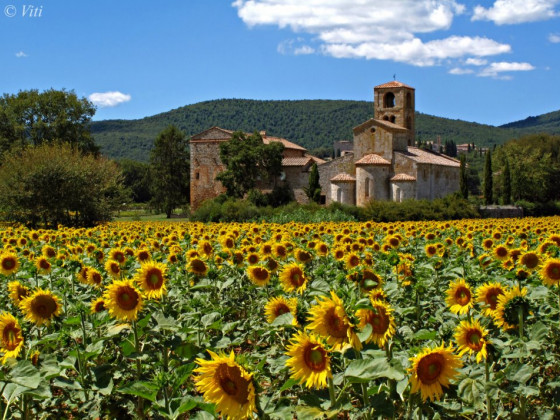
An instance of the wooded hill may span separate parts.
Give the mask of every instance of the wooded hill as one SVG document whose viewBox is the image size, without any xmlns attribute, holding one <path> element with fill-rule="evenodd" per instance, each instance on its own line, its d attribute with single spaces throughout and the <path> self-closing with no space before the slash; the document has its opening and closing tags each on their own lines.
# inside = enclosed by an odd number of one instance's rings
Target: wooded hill
<svg viewBox="0 0 560 420">
<path fill-rule="evenodd" d="M 213 126 L 249 132 L 265 129 L 268 135 L 282 137 L 301 145 L 310 150 L 321 148 L 332 148 L 334 140 L 352 140 L 352 128 L 373 117 L 373 104 L 366 101 L 330 100 L 267 101 L 235 99 L 222 99 L 203 102 L 178 108 L 167 112 L 136 120 L 107 120 L 92 122 L 91 129 L 95 140 L 104 154 L 111 158 L 118 159 L 126 158 L 141 161 L 147 161 L 156 135 L 169 125 L 174 124 L 189 136 L 205 130 Z M 416 115 L 416 138 L 423 141 L 435 141 L 439 134 L 443 145 L 447 141 L 453 141 L 457 144 L 474 142 L 478 146 L 490 146 L 503 143 L 510 139 L 519 137 L 526 133 L 543 132 L 554 134 L 560 134 L 560 111 L 498 127 L 438 117 L 420 113 Z"/>
</svg>

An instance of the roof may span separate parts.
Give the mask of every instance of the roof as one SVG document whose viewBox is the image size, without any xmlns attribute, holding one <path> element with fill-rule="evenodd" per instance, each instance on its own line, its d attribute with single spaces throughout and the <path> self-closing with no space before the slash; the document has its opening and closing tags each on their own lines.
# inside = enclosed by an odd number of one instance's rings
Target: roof
<svg viewBox="0 0 560 420">
<path fill-rule="evenodd" d="M 406 174 L 402 173 L 398 173 L 400 174 L 397 174 L 390 179 L 390 181 L 395 182 L 403 182 L 416 181 L 416 178 L 413 176 Z"/>
<path fill-rule="evenodd" d="M 414 88 L 403 83 L 395 80 L 376 86 L 375 85 L 375 89 L 382 88 L 400 88 L 402 87 L 415 90 L 414 89 Z"/>
<path fill-rule="evenodd" d="M 376 119 L 369 119 L 363 123 L 353 128 L 354 134 L 358 134 L 373 126 L 382 127 L 390 131 L 394 131 L 407 132 L 408 129 L 399 125 L 389 122 L 391 121 Z"/>
<path fill-rule="evenodd" d="M 443 155 L 414 147 L 408 147 L 408 152 L 396 151 L 394 152 L 404 156 L 418 163 L 425 164 L 454 167 L 460 167 L 460 161 Z"/>
<path fill-rule="evenodd" d="M 303 166 L 308 165 L 309 161 L 314 160 L 309 156 L 305 156 L 303 157 L 287 157 L 282 159 L 282 166 Z"/>
<path fill-rule="evenodd" d="M 272 142 L 279 142 L 283 144 L 286 149 L 291 149 L 304 151 L 308 150 L 303 147 L 289 141 L 285 139 L 276 137 L 264 136 L 262 141 L 266 144 L 270 144 Z"/>
<path fill-rule="evenodd" d="M 391 165 L 391 162 L 385 159 L 379 155 L 377 154 L 369 154 L 362 157 L 362 158 L 355 162 L 355 165 Z"/>
<path fill-rule="evenodd" d="M 346 173 L 341 173 L 330 179 L 331 182 L 355 182 L 356 180 L 354 177 Z"/>
</svg>

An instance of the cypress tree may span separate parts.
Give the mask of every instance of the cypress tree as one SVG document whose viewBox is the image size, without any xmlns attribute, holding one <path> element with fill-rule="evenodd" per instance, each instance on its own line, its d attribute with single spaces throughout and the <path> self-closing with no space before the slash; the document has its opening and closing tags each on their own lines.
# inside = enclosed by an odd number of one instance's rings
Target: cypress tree
<svg viewBox="0 0 560 420">
<path fill-rule="evenodd" d="M 504 168 L 503 173 L 503 196 L 502 198 L 503 204 L 510 204 L 511 202 L 512 189 L 511 178 L 511 174 L 510 170 L 509 161 L 506 159 Z"/>
<path fill-rule="evenodd" d="M 460 191 L 463 198 L 466 199 L 468 198 L 468 184 L 466 166 L 466 162 L 465 155 L 461 155 L 460 160 Z"/>
<path fill-rule="evenodd" d="M 484 169 L 484 196 L 486 205 L 493 204 L 493 186 L 492 171 L 491 152 L 489 149 L 486 154 L 485 164 Z"/>
<path fill-rule="evenodd" d="M 321 191 L 321 187 L 319 181 L 319 174 L 316 162 L 314 162 L 311 168 L 309 179 L 309 183 L 307 188 L 304 188 L 304 190 L 309 199 L 317 203 L 321 202 L 320 201 Z"/>
</svg>

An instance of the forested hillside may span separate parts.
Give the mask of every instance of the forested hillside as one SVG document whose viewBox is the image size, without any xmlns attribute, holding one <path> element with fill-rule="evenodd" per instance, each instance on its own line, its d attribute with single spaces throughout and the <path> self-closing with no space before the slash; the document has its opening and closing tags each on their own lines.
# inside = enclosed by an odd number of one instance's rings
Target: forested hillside
<svg viewBox="0 0 560 420">
<path fill-rule="evenodd" d="M 520 121 L 509 123 L 500 127 L 502 128 L 507 128 L 522 129 L 526 133 L 532 133 L 545 132 L 551 134 L 560 134 L 560 111 L 556 111 L 538 116 L 532 116 Z"/>
<path fill-rule="evenodd" d="M 96 142 L 107 156 L 118 159 L 125 158 L 147 162 L 156 135 L 170 124 L 176 125 L 189 136 L 205 130 L 213 126 L 219 126 L 223 128 L 251 132 L 255 130 L 266 130 L 269 135 L 279 136 L 300 144 L 310 150 L 322 147 L 331 148 L 334 141 L 345 139 L 352 140 L 352 127 L 356 126 L 373 116 L 373 106 L 371 102 L 363 101 L 331 100 L 267 101 L 235 99 L 221 99 L 189 105 L 156 115 L 137 120 L 109 120 L 93 122 L 91 126 L 93 135 Z M 435 140 L 439 134 L 443 145 L 447 141 L 453 141 L 457 144 L 468 143 L 484 146 L 503 143 L 512 138 L 518 137 L 527 132 L 541 131 L 538 126 L 548 127 L 549 120 L 538 121 L 526 128 L 510 127 L 497 127 L 458 120 L 453 120 L 417 113 L 416 125 L 417 139 L 424 141 Z"/>
</svg>

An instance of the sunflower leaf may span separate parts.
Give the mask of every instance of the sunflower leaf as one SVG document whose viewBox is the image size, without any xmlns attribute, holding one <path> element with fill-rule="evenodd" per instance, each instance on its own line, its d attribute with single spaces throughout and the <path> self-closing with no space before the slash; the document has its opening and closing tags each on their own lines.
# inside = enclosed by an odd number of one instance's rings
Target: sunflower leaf
<svg viewBox="0 0 560 420">
<path fill-rule="evenodd" d="M 155 385 L 151 383 L 147 382 L 134 382 L 118 389 L 119 392 L 131 395 L 139 396 L 155 403 L 157 395 L 159 388 Z"/>
<path fill-rule="evenodd" d="M 276 327 L 283 326 L 290 326 L 294 325 L 292 323 L 294 319 L 293 315 L 289 312 L 287 312 L 275 318 L 273 322 L 272 321 L 271 326 L 278 326 Z"/>
<path fill-rule="evenodd" d="M 359 339 L 362 343 L 366 341 L 370 336 L 372 332 L 373 331 L 372 326 L 370 323 L 366 323 L 363 329 L 357 334 Z"/>
<path fill-rule="evenodd" d="M 348 380 L 353 383 L 363 383 L 380 378 L 386 378 L 401 381 L 404 377 L 403 372 L 394 368 L 383 357 L 378 359 L 371 359 L 355 360 L 350 363 L 345 372 L 345 375 Z"/>
</svg>

